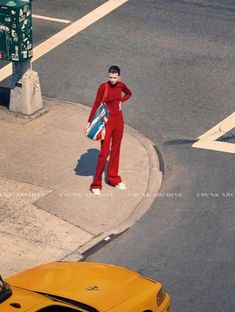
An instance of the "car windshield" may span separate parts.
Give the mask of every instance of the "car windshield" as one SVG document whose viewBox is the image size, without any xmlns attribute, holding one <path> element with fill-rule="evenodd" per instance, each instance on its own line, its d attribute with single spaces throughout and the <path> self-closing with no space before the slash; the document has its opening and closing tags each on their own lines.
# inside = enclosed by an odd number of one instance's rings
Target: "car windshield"
<svg viewBox="0 0 235 312">
<path fill-rule="evenodd" d="M 37 312 L 76 312 L 78 311 L 83 312 L 83 311 L 76 309 L 74 309 L 72 308 L 59 305 L 51 305 L 53 306 L 48 306 L 36 311 Z"/>
<path fill-rule="evenodd" d="M 80 302 L 67 298 L 50 294 L 39 292 L 37 292 L 37 293 L 45 296 L 55 301 L 57 301 L 69 304 L 74 306 L 78 308 L 80 308 L 84 311 L 91 312 L 99 312 L 98 310 L 84 303 Z M 61 312 L 68 311 L 73 311 L 71 307 L 71 310 L 64 310 Z M 46 311 L 50 312 L 55 310 L 45 310 Z M 40 312 L 42 311 L 44 312 L 44 310 L 40 310 L 39 310 Z M 57 308 L 56 312 L 59 311 Z"/>
<path fill-rule="evenodd" d="M 8 284 L 4 281 L 3 280 L 0 274 L 0 303 L 1 303 L 7 299 L 12 295 L 12 292 L 10 288 L 9 284 Z"/>
</svg>

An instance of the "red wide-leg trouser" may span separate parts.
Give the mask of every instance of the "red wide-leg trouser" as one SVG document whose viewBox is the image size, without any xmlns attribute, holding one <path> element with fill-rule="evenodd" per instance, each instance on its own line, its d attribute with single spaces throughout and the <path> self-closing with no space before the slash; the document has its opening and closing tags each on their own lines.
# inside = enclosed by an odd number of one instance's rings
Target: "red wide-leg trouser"
<svg viewBox="0 0 235 312">
<path fill-rule="evenodd" d="M 118 174 L 120 153 L 121 142 L 123 134 L 124 127 L 123 116 L 121 111 L 117 116 L 110 116 L 106 125 L 106 132 L 105 139 L 101 141 L 101 147 L 98 159 L 95 176 L 93 182 L 90 186 L 91 189 L 99 188 L 100 190 L 102 187 L 102 175 L 104 171 L 105 167 L 106 161 L 110 152 L 109 164 L 107 173 L 108 177 L 108 183 L 113 186 L 117 185 L 118 183 L 122 182 L 121 178 Z M 111 146 L 111 153 L 110 150 L 110 144 Z"/>
</svg>

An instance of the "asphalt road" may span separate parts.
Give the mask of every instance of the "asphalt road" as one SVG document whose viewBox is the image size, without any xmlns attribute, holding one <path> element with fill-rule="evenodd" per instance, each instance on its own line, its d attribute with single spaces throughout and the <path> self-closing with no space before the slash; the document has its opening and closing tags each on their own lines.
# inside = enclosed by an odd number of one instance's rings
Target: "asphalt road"
<svg viewBox="0 0 235 312">
<path fill-rule="evenodd" d="M 234 288 L 235 284 L 234 215 L 235 199 L 235 161 L 234 154 L 192 148 L 192 144 L 199 136 L 234 112 L 235 94 L 235 51 L 234 47 L 235 29 L 235 1 L 165 0 L 131 0 L 122 6 L 32 64 L 40 76 L 42 89 L 44 96 L 83 103 L 91 106 L 98 84 L 106 79 L 107 68 L 112 64 L 119 64 L 123 73 L 123 79 L 133 91 L 133 98 L 124 106 L 125 121 L 151 139 L 160 151 L 164 161 L 165 175 L 161 191 L 148 213 L 130 230 L 89 258 L 89 261 L 97 261 L 108 262 L 131 268 L 144 274 L 163 281 L 172 298 L 172 311 L 177 312 L 222 312 L 232 312 L 235 308 Z M 106 1 L 37 0 L 33 1 L 34 13 L 75 21 Z M 34 20 L 34 41 L 36 45 L 66 26 L 64 24 Z M 226 141 L 233 145 L 235 130 L 231 130 Z"/>
</svg>

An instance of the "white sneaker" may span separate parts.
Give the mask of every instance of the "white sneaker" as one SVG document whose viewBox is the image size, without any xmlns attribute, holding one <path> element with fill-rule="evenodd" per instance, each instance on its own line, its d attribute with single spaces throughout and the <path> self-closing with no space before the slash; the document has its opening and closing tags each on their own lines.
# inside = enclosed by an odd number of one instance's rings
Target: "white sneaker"
<svg viewBox="0 0 235 312">
<path fill-rule="evenodd" d="M 102 191 L 98 188 L 94 189 L 91 189 L 91 192 L 96 196 L 100 196 L 101 192 Z"/>
<path fill-rule="evenodd" d="M 126 190 L 126 185 L 122 182 L 118 183 L 120 184 L 115 185 L 116 188 L 120 190 Z"/>
</svg>

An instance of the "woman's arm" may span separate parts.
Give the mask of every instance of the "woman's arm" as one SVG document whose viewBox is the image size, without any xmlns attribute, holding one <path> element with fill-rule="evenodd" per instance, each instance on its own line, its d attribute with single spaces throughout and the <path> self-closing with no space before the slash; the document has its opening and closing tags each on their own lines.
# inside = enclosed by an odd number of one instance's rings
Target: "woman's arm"
<svg viewBox="0 0 235 312">
<path fill-rule="evenodd" d="M 132 93 L 130 89 L 124 84 L 123 83 L 123 87 L 122 91 L 126 94 L 121 98 L 121 102 L 127 101 L 132 95 Z"/>
</svg>

